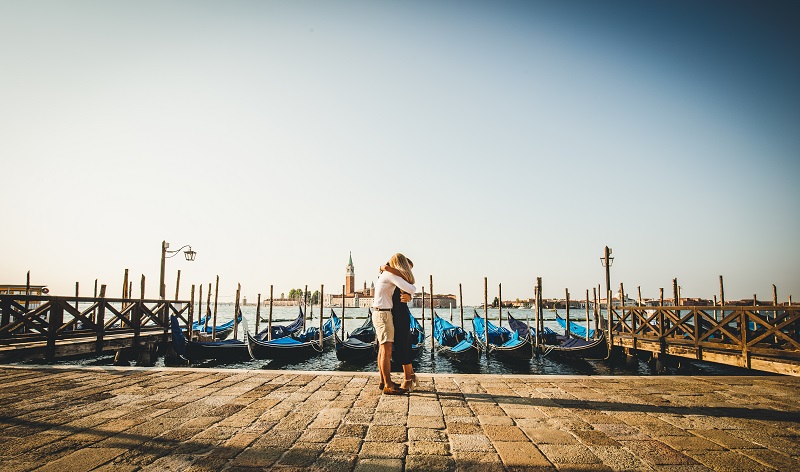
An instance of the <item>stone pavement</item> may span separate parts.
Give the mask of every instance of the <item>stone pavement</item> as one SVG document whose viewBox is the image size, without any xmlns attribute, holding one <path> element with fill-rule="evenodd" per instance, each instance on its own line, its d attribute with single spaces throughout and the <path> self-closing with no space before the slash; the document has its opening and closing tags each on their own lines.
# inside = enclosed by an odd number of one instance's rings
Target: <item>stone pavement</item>
<svg viewBox="0 0 800 472">
<path fill-rule="evenodd" d="M 0 367 L 0 471 L 42 471 L 227 470 L 231 471 L 280 470 L 415 470 L 428 471 L 451 470 L 800 470 L 800 378 L 776 376 L 706 377 L 663 376 L 641 377 L 472 375 L 420 374 L 421 388 L 409 396 L 384 396 L 377 391 L 378 376 L 368 373 L 261 371 L 174 368 Z"/>
</svg>

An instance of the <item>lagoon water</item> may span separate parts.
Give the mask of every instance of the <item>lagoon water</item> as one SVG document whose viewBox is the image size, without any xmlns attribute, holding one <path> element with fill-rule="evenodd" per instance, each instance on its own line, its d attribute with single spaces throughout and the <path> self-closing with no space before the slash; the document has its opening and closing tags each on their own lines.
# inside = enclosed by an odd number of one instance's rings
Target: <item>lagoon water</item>
<svg viewBox="0 0 800 472">
<path fill-rule="evenodd" d="M 421 373 L 516 374 L 573 375 L 651 375 L 655 373 L 645 361 L 639 360 L 632 365 L 626 365 L 624 361 L 594 360 L 565 360 L 547 356 L 537 356 L 527 362 L 511 363 L 484 356 L 475 366 L 452 362 L 447 358 L 431 352 L 430 337 L 430 309 L 425 309 L 426 344 L 424 348 L 413 364 L 416 371 Z M 206 361 L 183 364 L 195 367 L 313 371 L 358 371 L 377 372 L 377 364 L 375 360 L 365 363 L 353 363 L 338 361 L 334 349 L 330 348 L 319 355 L 295 362 L 271 360 L 255 360 L 237 363 L 219 363 L 215 361 Z M 670 367 L 667 373 L 674 374 L 709 375 L 749 375 L 757 372 L 729 366 L 693 361 L 682 361 L 681 369 Z M 60 365 L 113 365 L 114 356 L 110 354 L 72 359 L 60 360 L 54 363 Z M 347 308 L 345 312 L 345 330 L 349 332 L 358 327 L 365 321 L 368 312 L 367 308 Z M 299 308 L 295 307 L 273 307 L 273 323 L 286 324 L 297 317 Z M 507 326 L 507 313 L 519 320 L 529 319 L 533 325 L 533 309 L 503 309 L 503 326 Z M 256 306 L 242 306 L 243 315 L 249 332 L 256 332 Z M 452 309 L 437 309 L 436 313 L 449 322 L 452 314 L 452 324 L 460 325 L 460 310 L 456 306 Z M 226 304 L 217 307 L 217 325 L 233 318 L 234 306 Z M 555 331 L 562 330 L 555 320 L 556 310 L 544 310 L 544 325 Z M 464 307 L 464 322 L 467 330 L 472 330 L 472 317 L 475 309 L 483 317 L 483 307 Z M 570 320 L 585 326 L 585 310 L 570 310 Z M 262 308 L 258 331 L 266 328 L 269 308 Z M 315 306 L 310 320 L 308 326 L 319 326 L 319 306 Z M 495 325 L 498 321 L 498 309 L 488 309 L 489 320 Z M 411 312 L 422 324 L 422 308 L 412 308 Z M 155 366 L 165 366 L 165 357 L 159 356 Z M 335 308 L 336 315 L 341 317 L 341 308 Z M 331 310 L 328 306 L 325 310 L 326 320 Z M 563 318 L 566 311 L 562 309 L 557 311 Z M 239 339 L 244 339 L 242 329 L 239 333 Z"/>
</svg>

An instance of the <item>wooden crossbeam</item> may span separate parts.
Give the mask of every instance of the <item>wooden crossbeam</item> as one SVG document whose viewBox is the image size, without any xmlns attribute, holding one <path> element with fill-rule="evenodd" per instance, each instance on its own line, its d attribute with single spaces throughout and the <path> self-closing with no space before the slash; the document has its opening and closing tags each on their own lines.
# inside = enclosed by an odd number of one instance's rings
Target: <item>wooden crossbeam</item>
<svg viewBox="0 0 800 472">
<path fill-rule="evenodd" d="M 48 301 L 41 305 L 35 310 L 26 312 L 24 306 L 12 300 L 11 307 L 12 309 L 10 314 L 16 321 L 0 328 L 0 336 L 4 337 L 13 335 L 13 332 L 24 326 L 29 329 L 44 335 L 48 333 L 49 327 L 47 321 L 40 316 L 47 313 L 52 308 L 52 303 Z"/>
<path fill-rule="evenodd" d="M 99 327 L 91 318 L 87 317 L 87 314 L 99 306 L 99 302 L 95 302 L 87 309 L 81 312 L 71 305 L 63 301 L 62 305 L 65 311 L 74 317 L 70 322 L 64 324 L 59 328 L 59 332 L 64 331 L 71 326 L 76 325 L 78 321 L 84 321 L 83 329 L 88 329 L 97 332 L 99 331 Z"/>
</svg>

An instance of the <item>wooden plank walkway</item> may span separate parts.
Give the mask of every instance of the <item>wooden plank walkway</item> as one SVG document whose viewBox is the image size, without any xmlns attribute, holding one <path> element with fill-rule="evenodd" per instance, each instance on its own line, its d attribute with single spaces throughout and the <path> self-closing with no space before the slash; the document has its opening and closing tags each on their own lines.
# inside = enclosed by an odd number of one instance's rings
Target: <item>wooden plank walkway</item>
<svg viewBox="0 0 800 472">
<path fill-rule="evenodd" d="M 420 374 L 421 388 L 408 396 L 384 396 L 377 390 L 378 375 L 366 373 L 265 371 L 175 368 L 105 368 L 0 366 L 0 471 L 21 471 L 258 470 L 471 470 L 800 470 L 800 378 L 777 376 L 707 377 L 660 376 L 636 377 Z"/>
</svg>

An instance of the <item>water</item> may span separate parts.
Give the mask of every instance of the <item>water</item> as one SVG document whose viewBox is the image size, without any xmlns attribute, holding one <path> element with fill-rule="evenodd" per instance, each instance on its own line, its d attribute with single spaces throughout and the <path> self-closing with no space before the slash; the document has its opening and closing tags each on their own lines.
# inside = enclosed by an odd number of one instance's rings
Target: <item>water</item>
<svg viewBox="0 0 800 472">
<path fill-rule="evenodd" d="M 528 361 L 512 363 L 484 356 L 474 365 L 453 362 L 447 358 L 431 352 L 430 337 L 431 330 L 430 309 L 425 309 L 426 342 L 421 354 L 413 361 L 414 370 L 423 373 L 507 374 L 594 375 L 651 375 L 656 373 L 646 361 L 639 360 L 628 366 L 624 361 L 602 360 L 568 360 L 540 355 Z M 255 360 L 237 363 L 220 363 L 216 361 L 201 361 L 188 364 L 193 367 L 217 367 L 226 368 L 313 371 L 354 371 L 377 372 L 377 362 L 355 363 L 338 361 L 332 348 L 320 354 L 309 359 L 293 362 L 270 360 Z M 696 361 L 681 360 L 680 368 L 673 366 L 667 368 L 667 374 L 716 375 L 753 375 L 762 373 L 734 367 Z M 54 364 L 63 365 L 113 365 L 114 355 L 106 354 L 60 360 Z M 345 328 L 348 332 L 360 326 L 369 312 L 366 308 L 348 308 L 345 312 Z M 273 323 L 284 324 L 294 320 L 298 314 L 298 306 L 288 307 L 273 307 Z M 503 309 L 503 325 L 507 326 L 507 312 L 519 320 L 529 319 L 533 323 L 533 309 Z M 246 324 L 251 333 L 256 331 L 256 306 L 246 306 L 241 308 Z M 217 325 L 233 319 L 234 306 L 221 304 L 218 308 Z M 544 326 L 560 333 L 561 329 L 555 320 L 556 310 L 544 310 Z M 570 320 L 585 326 L 585 310 L 570 310 Z M 464 329 L 472 330 L 473 307 L 464 307 Z M 319 307 L 315 306 L 312 320 L 306 322 L 308 326 L 319 326 Z M 447 309 L 437 309 L 436 314 L 450 322 L 451 311 Z M 455 307 L 452 311 L 452 324 L 460 325 L 460 311 Z M 489 322 L 497 324 L 498 310 L 489 308 Z M 422 308 L 411 308 L 412 314 L 422 323 Z M 266 320 L 269 308 L 261 308 L 261 320 Z M 155 366 L 166 366 L 164 357 L 160 355 Z M 267 321 L 260 321 L 258 330 L 266 329 Z M 341 317 L 341 308 L 335 308 L 336 315 Z M 245 339 L 240 325 L 239 339 Z M 483 307 L 476 309 L 483 317 Z M 566 310 L 558 310 L 563 318 Z M 326 315 L 330 313 L 330 308 L 326 308 Z M 393 367 L 397 372 L 401 369 Z"/>
</svg>

